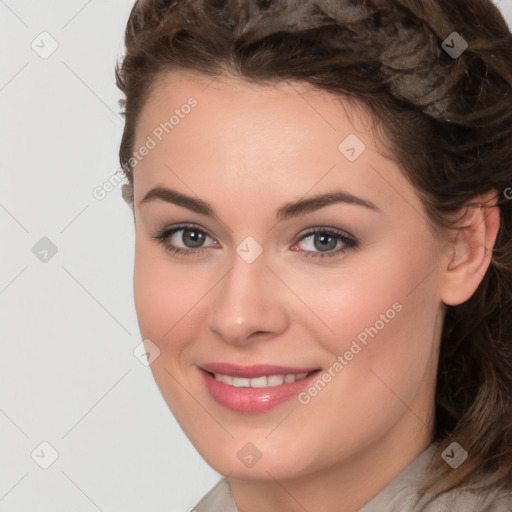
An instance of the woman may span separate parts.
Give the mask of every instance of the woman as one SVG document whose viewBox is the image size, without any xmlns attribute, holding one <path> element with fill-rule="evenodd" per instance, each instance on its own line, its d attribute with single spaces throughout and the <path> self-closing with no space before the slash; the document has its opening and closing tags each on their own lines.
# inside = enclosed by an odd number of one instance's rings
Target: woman
<svg viewBox="0 0 512 512">
<path fill-rule="evenodd" d="M 181 427 L 207 463 L 225 477 L 194 509 L 198 511 L 444 511 L 512 511 L 512 241 L 512 34 L 491 0 L 370 0 L 362 2 L 347 0 L 139 0 L 133 8 L 126 30 L 126 54 L 115 73 L 124 96 L 126 123 L 119 155 L 128 180 L 122 193 L 133 209 L 136 233 L 134 292 L 139 324 L 155 380 Z"/>
</svg>

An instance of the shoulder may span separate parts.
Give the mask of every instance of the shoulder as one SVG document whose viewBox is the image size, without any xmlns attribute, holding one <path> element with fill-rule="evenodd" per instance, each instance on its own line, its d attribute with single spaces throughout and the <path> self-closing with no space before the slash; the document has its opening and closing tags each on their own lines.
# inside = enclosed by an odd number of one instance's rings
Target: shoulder
<svg viewBox="0 0 512 512">
<path fill-rule="evenodd" d="M 428 495 L 418 500 L 417 495 L 417 487 L 412 487 L 397 489 L 392 494 L 379 496 L 362 508 L 359 512 L 512 512 L 512 495 L 511 491 L 474 489 L 455 489 L 433 497 Z"/>
<path fill-rule="evenodd" d="M 428 494 L 420 499 L 418 492 L 430 477 L 429 464 L 437 448 L 437 443 L 433 443 L 405 468 L 376 496 L 358 511 L 361 512 L 512 512 L 512 491 L 493 487 L 476 486 L 470 487 L 456 488 L 438 495 Z"/>
<path fill-rule="evenodd" d="M 430 512 L 512 512 L 512 492 L 501 489 L 479 489 L 463 488 L 454 490 L 441 494 L 429 502 L 428 499 L 420 500 L 414 510 Z"/>
<path fill-rule="evenodd" d="M 195 507 L 190 510 L 190 512 L 237 512 L 237 510 L 230 488 L 228 481 L 224 478 L 223 478 L 199 501 Z"/>
</svg>

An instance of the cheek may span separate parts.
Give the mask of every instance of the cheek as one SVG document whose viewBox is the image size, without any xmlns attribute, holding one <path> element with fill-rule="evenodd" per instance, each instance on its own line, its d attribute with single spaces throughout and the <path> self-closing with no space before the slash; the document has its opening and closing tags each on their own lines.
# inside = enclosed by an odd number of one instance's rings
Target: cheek
<svg viewBox="0 0 512 512">
<path fill-rule="evenodd" d="M 166 278 L 161 265 L 155 260 L 150 258 L 146 251 L 137 246 L 135 257 L 134 272 L 134 298 L 140 330 L 143 338 L 148 338 L 156 342 L 169 327 L 172 320 L 168 315 L 166 310 L 173 310 L 169 302 L 172 296 L 168 293 L 169 289 L 169 282 Z"/>
<path fill-rule="evenodd" d="M 408 394 L 417 387 L 432 361 L 431 355 L 435 345 L 434 328 L 440 305 L 438 296 L 439 274 L 433 271 L 436 267 L 427 240 L 416 245 L 417 250 L 406 253 L 399 249 L 400 244 L 390 244 L 368 255 L 356 255 L 337 271 L 317 273 L 315 279 L 308 275 L 299 275 L 295 282 L 295 291 L 307 303 L 312 314 L 303 315 L 298 322 L 307 325 L 308 330 L 316 334 L 315 338 L 331 356 L 331 364 L 335 362 L 338 356 L 344 356 L 346 364 L 341 372 L 344 376 L 342 380 L 351 383 L 351 388 L 361 390 L 346 396 L 365 396 L 369 402 L 375 402 L 372 396 L 390 395 L 384 383 L 396 390 Z"/>
<path fill-rule="evenodd" d="M 171 264 L 163 251 L 146 243 L 136 242 L 134 273 L 134 298 L 139 328 L 142 338 L 151 340 L 160 350 L 160 354 L 151 365 L 152 374 L 166 402 L 180 424 L 187 420 L 187 405 L 190 407 L 187 397 L 179 383 L 186 346 L 187 337 L 182 335 L 184 328 L 188 336 L 193 336 L 193 325 L 188 322 L 191 317 L 190 312 L 198 300 L 198 295 L 205 292 L 197 289 L 198 283 L 190 283 L 194 279 L 179 265 Z"/>
<path fill-rule="evenodd" d="M 310 315 L 312 323 L 317 317 L 324 325 L 320 332 L 328 334 L 322 338 L 330 345 L 332 354 L 346 348 L 344 343 L 358 337 L 364 343 L 364 339 L 383 338 L 389 333 L 390 343 L 400 343 L 405 341 L 404 326 L 413 325 L 418 327 L 415 337 L 426 335 L 423 326 L 431 324 L 439 305 L 438 289 L 439 277 L 435 271 L 437 267 L 430 238 L 418 236 L 416 240 L 407 242 L 397 239 L 365 252 L 354 253 L 337 269 L 325 269 L 321 271 L 296 273 L 295 279 L 297 295 L 301 296 L 315 315 Z M 415 251 L 403 248 L 415 246 Z"/>
<path fill-rule="evenodd" d="M 387 263 L 368 270 L 363 277 L 351 280 L 343 294 L 337 316 L 336 331 L 340 334 L 338 343 L 330 345 L 330 351 L 339 354 L 346 354 L 353 359 L 348 363 L 345 382 L 351 392 L 345 386 L 340 401 L 365 404 L 368 417 L 374 417 L 377 411 L 379 417 L 391 419 L 394 414 L 403 411 L 404 403 L 410 404 L 424 384 L 424 379 L 429 380 L 435 360 L 434 356 L 437 345 L 435 326 L 440 303 L 437 296 L 438 274 L 431 270 L 435 268 L 426 249 L 408 257 L 386 259 Z"/>
<path fill-rule="evenodd" d="M 149 243 L 137 242 L 135 253 L 134 276 L 134 298 L 140 330 L 143 337 L 153 340 L 157 345 L 172 336 L 174 326 L 187 312 L 197 300 L 197 283 L 191 283 L 191 278 L 179 265 L 171 264 L 162 249 L 151 247 Z"/>
</svg>

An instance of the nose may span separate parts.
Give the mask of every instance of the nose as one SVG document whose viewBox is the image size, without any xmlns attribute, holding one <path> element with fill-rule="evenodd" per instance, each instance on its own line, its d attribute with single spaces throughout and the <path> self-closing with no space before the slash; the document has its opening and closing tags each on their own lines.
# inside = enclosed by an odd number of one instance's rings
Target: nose
<svg viewBox="0 0 512 512">
<path fill-rule="evenodd" d="M 225 342 L 234 345 L 243 346 L 258 340 L 262 341 L 271 339 L 283 333 L 288 325 L 288 318 L 282 285 L 271 270 L 267 266 L 268 262 L 264 251 L 255 261 L 248 263 L 236 253 L 233 256 L 231 268 L 212 291 L 212 301 L 208 314 L 208 328 Z"/>
</svg>

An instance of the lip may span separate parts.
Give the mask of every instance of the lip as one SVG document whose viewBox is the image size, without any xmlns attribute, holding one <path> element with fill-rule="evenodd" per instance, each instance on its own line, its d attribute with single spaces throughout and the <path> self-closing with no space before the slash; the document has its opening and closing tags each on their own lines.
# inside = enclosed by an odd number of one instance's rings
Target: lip
<svg viewBox="0 0 512 512">
<path fill-rule="evenodd" d="M 262 413 L 280 405 L 290 399 L 297 396 L 302 390 L 311 385 L 321 370 L 317 368 L 295 368 L 272 365 L 261 365 L 241 366 L 228 363 L 212 363 L 203 365 L 198 369 L 210 395 L 218 404 L 230 410 L 245 413 Z M 237 377 L 253 378 L 257 377 L 280 374 L 289 374 L 309 373 L 311 374 L 298 381 L 291 383 L 284 383 L 277 386 L 256 388 L 248 387 L 234 387 L 217 380 L 208 372 L 230 375 Z"/>
</svg>

